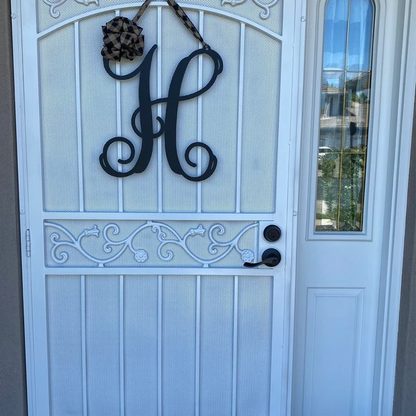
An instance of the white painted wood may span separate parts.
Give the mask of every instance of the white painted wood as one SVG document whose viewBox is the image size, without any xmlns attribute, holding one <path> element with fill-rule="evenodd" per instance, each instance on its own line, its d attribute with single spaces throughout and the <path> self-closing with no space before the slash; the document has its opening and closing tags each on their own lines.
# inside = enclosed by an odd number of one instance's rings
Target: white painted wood
<svg viewBox="0 0 416 416">
<path fill-rule="evenodd" d="M 410 58 L 410 44 L 416 34 L 409 29 L 415 14 L 411 2 L 388 2 L 376 0 L 373 69 L 371 124 L 372 137 L 369 143 L 368 178 L 366 182 L 366 224 L 361 234 L 345 233 L 314 233 L 314 215 L 318 113 L 320 94 L 320 67 L 322 48 L 324 1 L 309 1 L 306 17 L 307 28 L 306 39 L 305 76 L 299 215 L 295 329 L 292 415 L 316 414 L 317 403 L 327 405 L 318 411 L 320 415 L 340 414 L 348 409 L 351 415 L 391 415 L 393 402 L 395 355 L 400 293 L 400 280 L 403 251 L 407 183 L 415 78 L 414 57 Z M 335 343 L 344 330 L 335 328 L 316 344 L 313 337 L 316 329 L 314 312 L 310 296 L 317 293 L 353 293 L 361 290 L 362 316 L 360 323 L 363 331 L 356 331 L 356 343 L 349 352 L 339 347 L 339 366 L 328 368 L 327 373 L 320 378 L 316 376 L 323 368 L 312 358 L 317 345 L 324 351 Z M 351 352 L 359 362 L 353 373 L 354 383 L 349 386 L 340 386 L 331 394 L 331 383 L 325 384 L 325 377 L 340 377 L 339 369 L 348 364 L 347 356 Z M 325 313 L 329 320 L 336 318 L 342 303 L 328 307 Z M 349 388 L 352 393 L 348 407 L 336 408 Z M 397 49 L 401 50 L 401 61 L 397 64 Z M 328 397 L 335 401 L 331 408 Z"/>
<path fill-rule="evenodd" d="M 306 416 L 318 414 L 326 415 L 335 412 L 340 415 L 360 414 L 361 407 L 355 402 L 359 396 L 358 383 L 360 368 L 360 346 L 363 316 L 363 307 L 364 289 L 315 289 L 309 288 L 308 293 L 307 326 L 305 368 L 305 390 L 302 414 Z"/>
<path fill-rule="evenodd" d="M 392 415 L 393 406 L 398 329 L 401 287 L 401 280 L 397 277 L 402 275 L 403 256 L 405 232 L 406 204 L 408 186 L 412 129 L 413 129 L 414 93 L 416 86 L 416 57 L 413 51 L 413 46 L 416 41 L 416 8 L 414 2 L 407 1 L 404 8 L 403 18 L 403 35 L 401 55 L 401 68 L 399 84 L 399 103 L 397 111 L 396 152 L 393 193 L 394 197 L 392 203 L 393 207 L 390 219 L 390 227 L 392 231 L 389 241 L 389 260 L 386 283 L 387 292 L 384 304 L 382 345 L 381 374 L 379 385 L 375 386 L 376 398 L 378 394 L 378 415 Z"/>
</svg>

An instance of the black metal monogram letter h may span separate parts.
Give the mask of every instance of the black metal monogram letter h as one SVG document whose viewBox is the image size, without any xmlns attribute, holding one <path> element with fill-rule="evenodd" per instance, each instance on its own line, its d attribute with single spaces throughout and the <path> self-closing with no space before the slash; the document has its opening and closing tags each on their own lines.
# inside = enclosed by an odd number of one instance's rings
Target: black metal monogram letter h
<svg viewBox="0 0 416 416">
<path fill-rule="evenodd" d="M 117 177 L 126 177 L 136 173 L 141 173 L 146 169 L 151 159 L 153 148 L 153 140 L 165 133 L 165 149 L 167 160 L 172 171 L 191 181 L 201 181 L 210 177 L 216 169 L 217 159 L 209 146 L 204 143 L 196 142 L 189 145 L 185 152 L 185 162 L 194 168 L 198 165 L 190 159 L 190 151 L 196 147 L 202 147 L 208 154 L 208 163 L 204 172 L 198 176 L 190 176 L 183 169 L 179 160 L 177 150 L 177 122 L 179 102 L 195 98 L 207 91 L 215 83 L 217 76 L 223 71 L 223 61 L 218 53 L 210 49 L 198 49 L 185 58 L 181 60 L 176 69 L 172 78 L 167 98 L 160 98 L 156 100 L 151 100 L 150 93 L 150 77 L 152 58 L 158 45 L 154 45 L 137 69 L 126 75 L 117 75 L 110 68 L 109 61 L 104 59 L 104 66 L 108 74 L 113 78 L 119 80 L 125 80 L 130 79 L 140 74 L 139 89 L 138 93 L 140 106 L 134 111 L 131 120 L 131 124 L 134 131 L 142 140 L 142 145 L 137 161 L 129 171 L 120 172 L 111 166 L 108 159 L 108 154 L 111 144 L 119 142 L 124 143 L 130 148 L 130 156 L 126 159 L 118 159 L 118 163 L 125 165 L 131 163 L 135 157 L 135 148 L 132 142 L 124 137 L 114 137 L 107 141 L 99 158 L 100 164 L 104 171 L 110 175 Z M 180 94 L 182 83 L 190 61 L 201 54 L 209 56 L 215 65 L 211 79 L 205 86 L 193 93 L 185 95 Z M 160 125 L 159 131 L 154 132 L 153 123 L 152 106 L 161 103 L 166 103 L 166 110 L 165 121 L 159 117 L 155 117 Z M 138 118 L 140 122 L 140 130 L 137 124 Z"/>
</svg>

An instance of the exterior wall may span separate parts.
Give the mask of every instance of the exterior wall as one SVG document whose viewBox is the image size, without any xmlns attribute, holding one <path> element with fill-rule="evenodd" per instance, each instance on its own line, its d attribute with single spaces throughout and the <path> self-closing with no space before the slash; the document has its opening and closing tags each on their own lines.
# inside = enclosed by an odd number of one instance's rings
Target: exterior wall
<svg viewBox="0 0 416 416">
<path fill-rule="evenodd" d="M 416 389 L 416 278 L 416 159 L 416 104 L 415 106 L 413 135 L 407 208 L 406 231 L 403 270 L 400 314 L 396 371 L 395 394 L 393 416 L 399 416 L 416 415 L 416 399 L 415 395 Z"/>
<path fill-rule="evenodd" d="M 0 123 L 1 141 L 0 164 L 0 264 L 1 269 L 0 274 L 0 415 L 9 416 L 22 416 L 27 414 L 26 405 L 26 395 L 24 359 L 22 298 L 20 259 L 20 253 L 17 185 L 16 146 L 14 122 L 13 86 L 10 9 L 9 1 L 0 2 L 0 25 L 3 29 L 2 33 L 4 46 L 0 62 L 0 89 L 1 93 L 0 108 Z"/>
</svg>

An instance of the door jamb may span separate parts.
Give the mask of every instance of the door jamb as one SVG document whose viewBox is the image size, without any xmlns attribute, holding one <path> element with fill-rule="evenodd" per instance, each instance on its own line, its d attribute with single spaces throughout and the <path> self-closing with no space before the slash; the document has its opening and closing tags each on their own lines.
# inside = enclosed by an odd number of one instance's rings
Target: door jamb
<svg viewBox="0 0 416 416">
<path fill-rule="evenodd" d="M 412 48 L 416 41 L 416 7 L 412 0 L 406 0 L 402 19 L 403 24 L 398 101 L 394 169 L 391 210 L 388 227 L 390 236 L 385 245 L 387 256 L 384 305 L 380 309 L 382 320 L 382 325 L 379 343 L 380 355 L 379 361 L 380 371 L 379 383 L 374 382 L 374 409 L 378 409 L 376 415 L 391 415 L 393 410 L 393 402 L 395 379 L 395 375 L 401 288 L 406 218 L 407 196 L 409 177 L 410 158 L 416 78 L 416 57 Z"/>
<path fill-rule="evenodd" d="M 416 80 L 416 56 L 412 47 L 416 42 L 416 4 L 410 0 L 396 0 L 392 2 L 385 0 L 373 0 L 384 12 L 380 28 L 388 23 L 390 39 L 385 43 L 392 51 L 396 47 L 395 62 L 389 62 L 388 74 L 379 75 L 382 80 L 390 75 L 394 79 L 388 80 L 390 91 L 391 103 L 386 103 L 391 117 L 390 126 L 391 138 L 389 147 L 391 159 L 385 166 L 390 176 L 386 189 L 386 202 L 384 220 L 384 238 L 382 249 L 385 261 L 381 268 L 376 347 L 374 352 L 375 364 L 373 383 L 372 416 L 391 416 L 393 411 L 393 399 L 394 393 L 401 287 L 406 219 L 406 206 L 409 176 L 410 159 Z M 302 132 L 303 141 L 309 135 Z M 303 313 L 295 308 L 295 313 Z M 395 54 L 391 52 L 388 59 Z M 308 92 L 306 86 L 304 94 Z M 296 400 L 303 400 L 299 396 Z M 291 360 L 293 366 L 293 354 Z M 386 124 L 384 120 L 381 124 Z"/>
</svg>

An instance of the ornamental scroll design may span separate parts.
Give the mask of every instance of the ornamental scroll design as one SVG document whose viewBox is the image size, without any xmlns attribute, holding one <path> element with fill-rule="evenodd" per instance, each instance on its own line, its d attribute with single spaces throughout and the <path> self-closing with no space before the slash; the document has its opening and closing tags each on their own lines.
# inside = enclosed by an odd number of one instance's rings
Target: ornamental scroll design
<svg viewBox="0 0 416 416">
<path fill-rule="evenodd" d="M 266 19 L 269 18 L 270 14 L 270 9 L 277 4 L 279 0 L 272 0 L 266 1 L 268 0 L 261 1 L 263 0 L 252 0 L 256 5 L 263 9 L 260 13 L 259 15 L 262 19 Z M 222 5 L 229 4 L 232 6 L 237 6 L 242 4 L 246 2 L 248 0 L 222 0 Z"/>
<path fill-rule="evenodd" d="M 279 0 L 252 0 L 257 6 L 263 9 L 259 15 L 262 19 L 267 19 L 270 15 L 270 9 L 277 4 Z M 56 9 L 68 1 L 66 0 L 43 0 L 44 3 L 50 7 L 49 12 L 52 18 L 56 18 L 60 17 L 61 13 Z M 221 0 L 221 5 L 229 4 L 232 6 L 237 6 L 243 4 L 248 0 Z M 99 0 L 73 0 L 77 3 L 82 4 L 86 6 L 93 4 L 99 6 Z"/>
<path fill-rule="evenodd" d="M 60 17 L 61 14 L 60 11 L 56 9 L 68 1 L 66 0 L 44 0 L 42 1 L 50 7 L 49 12 L 51 16 L 51 17 L 56 18 Z M 76 3 L 82 4 L 86 6 L 88 6 L 91 4 L 99 5 L 99 0 L 75 0 Z"/>
<path fill-rule="evenodd" d="M 68 229 L 59 224 L 51 222 L 45 222 L 45 226 L 51 227 L 59 231 L 52 232 L 49 237 L 52 246 L 50 254 L 53 261 L 58 264 L 65 264 L 69 259 L 69 254 L 64 247 L 69 247 L 76 250 L 86 258 L 96 263 L 97 267 L 103 267 L 121 257 L 126 251 L 130 251 L 137 263 L 144 263 L 148 260 L 149 254 L 144 248 L 135 246 L 135 239 L 142 231 L 149 229 L 156 234 L 156 238 L 159 242 L 157 249 L 157 256 L 162 260 L 169 263 L 174 257 L 174 253 L 171 247 L 167 248 L 167 245 L 179 246 L 186 253 L 203 267 L 207 267 L 225 258 L 231 251 L 236 250 L 239 254 L 243 262 L 253 262 L 255 257 L 252 250 L 239 247 L 240 240 L 247 231 L 258 227 L 257 223 L 249 224 L 237 233 L 235 237 L 227 241 L 219 241 L 217 237 L 224 235 L 226 231 L 224 225 L 217 223 L 209 227 L 208 232 L 209 243 L 207 252 L 214 257 L 210 258 L 202 258 L 196 255 L 188 245 L 188 238 L 199 236 L 203 237 L 207 231 L 201 224 L 196 228 L 191 228 L 182 236 L 171 226 L 161 222 L 148 221 L 135 229 L 128 237 L 118 240 L 113 238 L 120 233 L 120 227 L 114 223 L 107 224 L 102 231 L 104 242 L 102 249 L 104 253 L 111 254 L 108 258 L 99 258 L 89 253 L 83 246 L 83 240 L 92 236 L 99 238 L 101 231 L 96 224 L 90 229 L 84 229 L 78 236 L 74 236 Z M 119 247 L 118 253 L 113 253 L 113 247 Z"/>
</svg>

